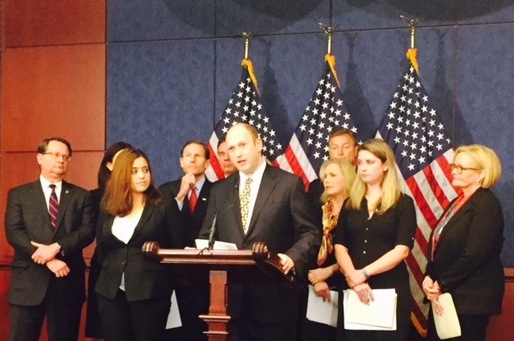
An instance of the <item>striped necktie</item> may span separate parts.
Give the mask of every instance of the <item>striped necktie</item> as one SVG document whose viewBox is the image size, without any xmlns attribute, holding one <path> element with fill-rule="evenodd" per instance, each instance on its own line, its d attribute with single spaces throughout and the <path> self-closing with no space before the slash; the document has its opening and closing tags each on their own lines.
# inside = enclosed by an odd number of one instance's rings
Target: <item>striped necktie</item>
<svg viewBox="0 0 514 341">
<path fill-rule="evenodd" d="M 50 196 L 49 203 L 49 209 L 50 223 L 52 227 L 52 228 L 56 228 L 58 215 L 59 211 L 59 204 L 55 189 L 56 189 L 56 184 L 52 184 L 48 187 L 50 187 L 52 191 Z"/>
</svg>

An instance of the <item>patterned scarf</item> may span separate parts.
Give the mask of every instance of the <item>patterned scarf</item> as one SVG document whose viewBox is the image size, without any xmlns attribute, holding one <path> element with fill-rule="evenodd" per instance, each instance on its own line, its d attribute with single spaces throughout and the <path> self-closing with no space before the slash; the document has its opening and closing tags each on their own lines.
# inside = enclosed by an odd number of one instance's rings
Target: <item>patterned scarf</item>
<svg viewBox="0 0 514 341">
<path fill-rule="evenodd" d="M 322 206 L 322 210 L 323 214 L 322 216 L 323 234 L 321 246 L 318 255 L 317 261 L 317 265 L 320 266 L 325 263 L 327 259 L 329 254 L 332 254 L 333 250 L 333 244 L 331 231 L 337 226 L 338 218 L 338 214 L 333 216 L 333 205 L 332 200 L 330 197 L 327 202 Z"/>
</svg>

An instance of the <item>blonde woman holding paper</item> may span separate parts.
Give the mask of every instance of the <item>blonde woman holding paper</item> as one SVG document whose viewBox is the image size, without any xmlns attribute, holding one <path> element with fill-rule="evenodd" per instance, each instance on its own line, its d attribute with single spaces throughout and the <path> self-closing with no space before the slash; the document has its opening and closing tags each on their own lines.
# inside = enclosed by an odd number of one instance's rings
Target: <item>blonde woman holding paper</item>
<svg viewBox="0 0 514 341">
<path fill-rule="evenodd" d="M 396 318 L 396 329 L 387 331 L 367 330 L 345 330 L 341 319 L 337 330 L 341 340 L 387 340 L 396 341 L 407 340 L 410 326 L 410 313 L 412 305 L 407 268 L 404 261 L 413 245 L 416 226 L 416 215 L 412 198 L 402 193 L 399 185 L 394 154 L 390 147 L 383 140 L 373 139 L 365 142 L 359 147 L 357 162 L 357 177 L 351 189 L 349 201 L 341 214 L 334 239 L 336 258 L 340 268 L 345 275 L 348 286 L 354 290 L 363 304 L 370 304 L 373 299 L 372 289 L 395 289 L 397 295 Z M 344 308 L 340 304 L 340 315 Z"/>
<path fill-rule="evenodd" d="M 442 293 L 450 293 L 456 309 L 462 335 L 457 340 L 485 340 L 490 315 L 500 314 L 504 289 L 504 275 L 500 255 L 504 238 L 503 233 L 504 224 L 502 210 L 496 196 L 488 189 L 498 182 L 501 176 L 501 163 L 495 152 L 489 148 L 481 145 L 468 145 L 457 148 L 452 166 L 452 185 L 461 193 L 447 208 L 430 237 L 427 270 L 422 286 L 428 300 L 432 301 L 436 314 L 444 316 L 444 310 L 437 300 Z M 433 313 L 430 313 L 428 340 L 439 340 L 434 324 Z"/>
<path fill-rule="evenodd" d="M 343 159 L 329 159 L 323 163 L 320 169 L 319 178 L 323 184 L 324 190 L 321 196 L 320 200 L 323 204 L 319 213 L 319 223 L 323 231 L 322 244 L 318 253 L 317 262 L 317 268 L 308 271 L 308 277 L 309 281 L 316 296 L 326 301 L 331 301 L 330 290 L 339 290 L 339 284 L 343 279 L 335 259 L 333 243 L 333 236 L 335 233 L 338 220 L 343 204 L 348 197 L 350 189 L 354 181 L 356 175 L 354 165 L 348 161 Z M 309 341 L 316 339 L 328 341 L 336 339 L 336 329 L 332 326 L 311 321 L 304 317 L 302 322 L 301 335 L 301 340 Z"/>
</svg>

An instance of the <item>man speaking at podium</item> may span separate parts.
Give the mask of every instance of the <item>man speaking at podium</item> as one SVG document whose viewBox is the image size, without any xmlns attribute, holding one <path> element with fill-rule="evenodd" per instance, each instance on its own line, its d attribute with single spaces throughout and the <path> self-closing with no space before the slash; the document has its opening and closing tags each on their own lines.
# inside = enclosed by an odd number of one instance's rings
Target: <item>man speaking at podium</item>
<svg viewBox="0 0 514 341">
<path fill-rule="evenodd" d="M 315 225 L 312 209 L 305 194 L 303 183 L 297 176 L 268 165 L 262 155 L 263 143 L 255 128 L 247 124 L 239 123 L 230 128 L 226 136 L 230 159 L 239 171 L 226 179 L 214 184 L 206 216 L 199 238 L 208 238 L 211 234 L 219 241 L 235 243 L 239 249 L 251 249 L 254 242 L 263 242 L 267 244 L 270 251 L 278 253 L 281 259 L 282 270 L 286 273 L 293 271 L 301 278 L 306 278 L 309 267 L 314 264 L 321 241 L 320 231 Z M 232 318 L 229 326 L 230 340 L 296 340 L 296 321 L 298 317 L 298 296 L 294 290 L 273 283 L 247 283 L 242 285 L 232 285 L 229 289 L 229 311 Z"/>
</svg>

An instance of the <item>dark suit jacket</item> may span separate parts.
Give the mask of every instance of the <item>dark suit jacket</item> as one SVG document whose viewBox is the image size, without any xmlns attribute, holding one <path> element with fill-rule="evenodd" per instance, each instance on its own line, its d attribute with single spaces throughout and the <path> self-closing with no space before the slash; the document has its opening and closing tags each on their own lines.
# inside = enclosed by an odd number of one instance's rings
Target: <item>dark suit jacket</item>
<svg viewBox="0 0 514 341">
<path fill-rule="evenodd" d="M 8 301 L 12 304 L 27 306 L 33 306 L 41 303 L 45 295 L 51 278 L 55 276 L 45 265 L 36 264 L 30 257 L 37 249 L 29 243 L 33 241 L 44 244 L 51 244 L 57 241 L 61 246 L 61 253 L 56 257 L 67 263 L 71 271 L 66 277 L 57 279 L 57 284 L 60 292 L 71 302 L 83 302 L 85 298 L 85 285 L 84 274 L 85 264 L 81 250 L 94 240 L 94 214 L 89 192 L 84 189 L 63 181 L 60 202 L 59 214 L 56 229 L 51 228 L 47 205 L 41 184 L 38 180 L 32 183 L 20 186 L 9 191 L 5 223 L 7 239 L 14 248 L 13 269 Z"/>
<path fill-rule="evenodd" d="M 141 251 L 142 245 L 147 241 L 157 241 L 162 248 L 176 248 L 182 243 L 176 230 L 180 223 L 178 217 L 178 209 L 175 203 L 164 200 L 160 205 L 147 204 L 131 238 L 127 245 L 112 234 L 112 226 L 114 217 L 104 212 L 100 213 L 97 228 L 97 255 L 101 268 L 95 291 L 99 294 L 109 299 L 114 299 L 120 285 L 123 272 L 125 276 L 125 293 L 128 301 L 136 301 L 160 297 L 168 300 L 173 289 L 170 267 L 162 264 L 155 260 L 145 257 Z"/>
<path fill-rule="evenodd" d="M 504 224 L 502 211 L 499 202 L 491 191 L 484 189 L 478 189 L 462 207 L 448 222 L 443 230 L 435 251 L 434 260 L 428 262 L 427 273 L 433 280 L 437 280 L 442 288 L 442 292 L 451 292 L 458 314 L 492 315 L 501 313 L 501 308 L 504 289 L 504 273 L 500 257 L 503 241 L 503 230 Z M 432 249 L 432 236 L 429 245 L 429 256 Z"/>
<path fill-rule="evenodd" d="M 324 191 L 324 189 L 323 182 L 318 178 L 314 180 L 309 184 L 308 195 L 308 197 L 312 204 L 315 205 L 320 205 L 321 207 L 321 203 L 320 198 Z"/>
<path fill-rule="evenodd" d="M 315 261 L 321 240 L 320 230 L 316 227 L 311 207 L 304 192 L 303 182 L 298 177 L 282 170 L 267 165 L 264 172 L 249 226 L 248 233 L 244 236 L 240 215 L 238 190 L 239 180 L 239 173 L 235 173 L 226 179 L 215 183 L 211 191 L 211 198 L 200 236 L 204 238 L 208 238 L 212 221 L 216 215 L 217 227 L 216 240 L 235 243 L 239 249 L 250 249 L 255 242 L 265 242 L 271 251 L 288 255 L 294 261 L 297 274 L 302 277 L 306 277 L 308 270 Z M 293 320 L 297 317 L 298 309 L 298 297 L 294 291 L 275 284 L 271 285 L 264 285 L 252 284 L 245 287 L 253 315 L 261 322 L 277 322 Z M 237 308 L 231 308 L 231 313 L 237 316 Z M 231 297 L 230 305 L 234 305 L 237 300 Z"/>
<path fill-rule="evenodd" d="M 189 208 L 189 201 L 187 197 L 184 201 L 183 209 L 180 212 L 180 216 L 182 220 L 182 226 L 181 237 L 184 242 L 183 247 L 188 246 L 195 247 L 195 240 L 198 236 L 202 226 L 207 209 L 211 190 L 213 183 L 206 179 L 199 194 L 198 201 L 194 213 L 192 214 Z M 181 179 L 179 179 L 174 181 L 168 182 L 160 186 L 159 190 L 163 196 L 170 200 L 174 201 L 180 189 Z"/>
</svg>

